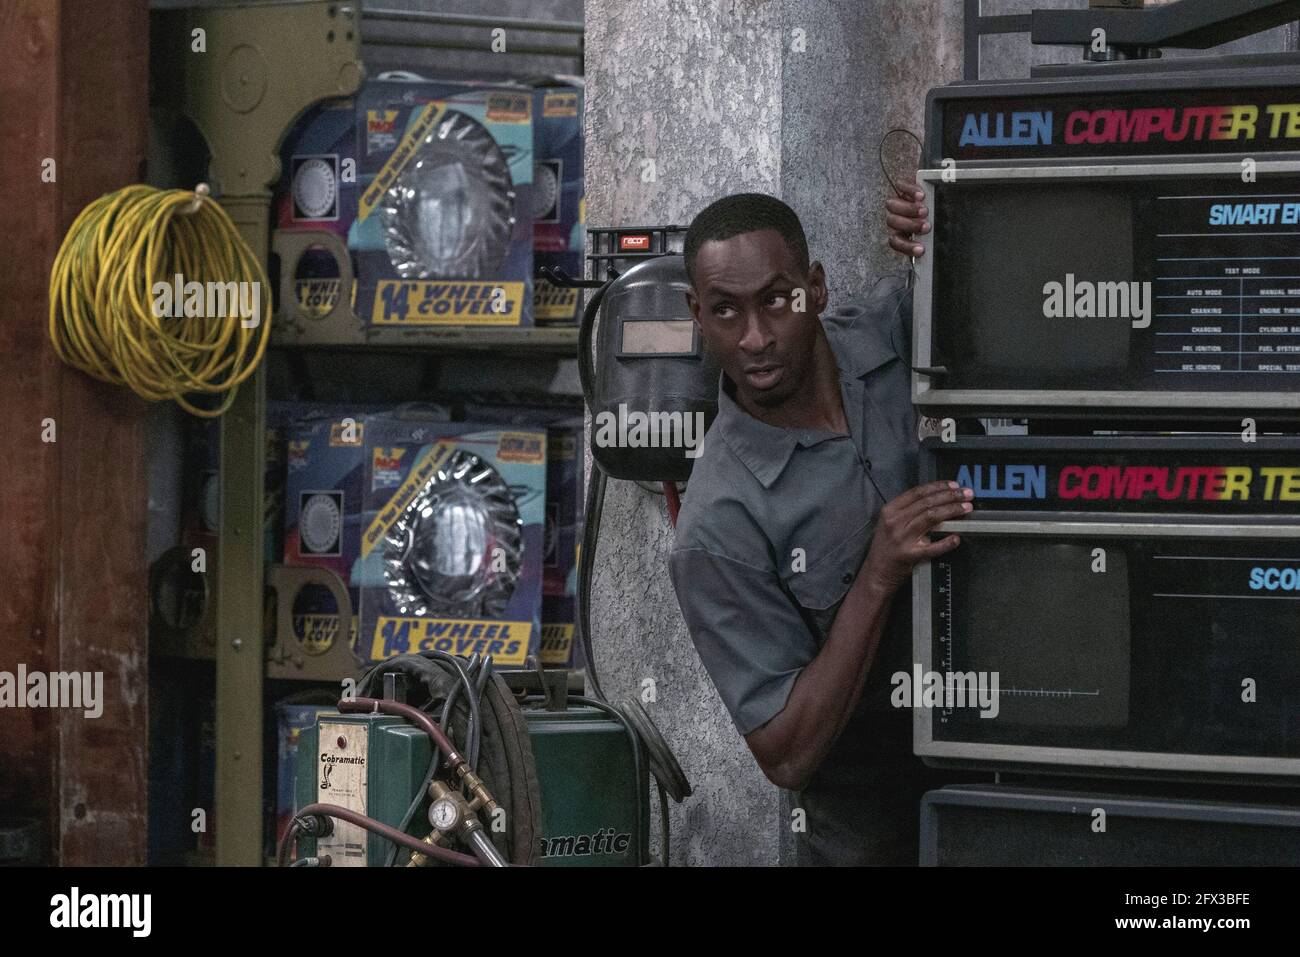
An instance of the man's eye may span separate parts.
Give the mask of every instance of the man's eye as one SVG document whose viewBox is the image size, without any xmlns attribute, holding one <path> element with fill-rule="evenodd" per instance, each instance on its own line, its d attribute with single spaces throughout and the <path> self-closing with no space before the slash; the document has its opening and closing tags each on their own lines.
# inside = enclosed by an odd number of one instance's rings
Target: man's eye
<svg viewBox="0 0 1300 957">
<path fill-rule="evenodd" d="M 769 307 L 778 308 L 784 306 L 788 298 L 785 293 L 772 293 L 767 298 L 766 302 Z"/>
<path fill-rule="evenodd" d="M 732 316 L 735 311 L 733 306 L 729 304 L 723 303 L 714 307 L 714 314 L 721 318 L 728 318 Z"/>
</svg>

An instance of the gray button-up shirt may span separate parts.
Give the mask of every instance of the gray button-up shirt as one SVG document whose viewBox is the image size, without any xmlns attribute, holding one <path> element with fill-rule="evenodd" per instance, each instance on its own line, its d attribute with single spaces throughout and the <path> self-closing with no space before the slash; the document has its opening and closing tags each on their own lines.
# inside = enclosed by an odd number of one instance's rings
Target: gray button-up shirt
<svg viewBox="0 0 1300 957">
<path fill-rule="evenodd" d="M 680 514 L 669 568 L 683 614 L 699 655 L 741 735 L 751 732 L 782 710 L 800 671 L 818 655 L 845 595 L 866 555 L 881 506 L 917 483 L 917 416 L 911 403 L 909 374 L 911 297 L 903 281 L 890 278 L 877 284 L 864 301 L 846 303 L 820 317 L 838 366 L 842 398 L 850 435 L 775 427 L 753 418 L 736 404 L 725 374 L 719 392 L 719 410 L 694 467 Z M 870 776 L 857 772 L 877 754 L 910 754 L 910 712 L 889 707 L 891 673 L 911 670 L 910 589 L 896 593 L 885 635 L 865 683 L 859 709 L 800 798 L 810 817 L 853 815 L 846 807 L 870 806 Z M 853 834 L 852 822 L 835 821 L 838 838 Z M 855 804 L 845 790 L 855 789 L 862 800 Z"/>
</svg>

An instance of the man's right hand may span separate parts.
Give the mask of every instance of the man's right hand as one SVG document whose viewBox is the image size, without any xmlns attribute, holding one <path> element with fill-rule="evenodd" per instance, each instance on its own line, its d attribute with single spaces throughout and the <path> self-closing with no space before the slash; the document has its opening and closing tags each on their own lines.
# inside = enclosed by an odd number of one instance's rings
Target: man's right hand
<svg viewBox="0 0 1300 957">
<path fill-rule="evenodd" d="M 914 182 L 899 185 L 897 196 L 887 198 L 885 204 L 888 245 L 895 250 L 911 257 L 918 257 L 924 254 L 925 248 L 916 241 L 915 236 L 930 232 L 931 226 L 928 220 L 929 210 L 923 205 L 925 194 Z"/>
<path fill-rule="evenodd" d="M 868 576 L 870 583 L 883 590 L 885 594 L 891 594 L 907 581 L 916 565 L 944 554 L 961 544 L 959 536 L 952 534 L 933 542 L 929 539 L 930 532 L 942 522 L 962 518 L 972 510 L 973 491 L 950 481 L 937 481 L 910 489 L 889 502 L 881 510 L 868 554 L 859 574 Z"/>
</svg>

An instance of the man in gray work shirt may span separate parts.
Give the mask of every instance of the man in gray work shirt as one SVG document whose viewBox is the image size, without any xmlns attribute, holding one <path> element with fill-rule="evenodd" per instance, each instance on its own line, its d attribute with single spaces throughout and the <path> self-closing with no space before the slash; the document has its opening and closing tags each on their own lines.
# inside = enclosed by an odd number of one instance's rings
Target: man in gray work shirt
<svg viewBox="0 0 1300 957">
<path fill-rule="evenodd" d="M 695 218 L 686 236 L 685 260 L 692 287 L 687 299 L 704 341 L 723 369 L 718 412 L 696 462 L 679 517 L 669 570 L 694 644 L 733 720 L 768 779 L 792 792 L 807 821 L 795 830 L 800 864 L 916 864 L 920 793 L 937 782 L 911 754 L 911 712 L 890 707 L 891 674 L 911 671 L 910 576 L 912 568 L 957 546 L 956 534 L 930 541 L 934 526 L 969 513 L 971 492 L 945 481 L 916 488 L 918 435 L 909 389 L 910 296 L 903 282 L 880 281 L 864 301 L 828 311 L 824 270 L 809 258 L 804 231 L 792 209 L 771 196 L 738 193 L 713 203 Z"/>
</svg>

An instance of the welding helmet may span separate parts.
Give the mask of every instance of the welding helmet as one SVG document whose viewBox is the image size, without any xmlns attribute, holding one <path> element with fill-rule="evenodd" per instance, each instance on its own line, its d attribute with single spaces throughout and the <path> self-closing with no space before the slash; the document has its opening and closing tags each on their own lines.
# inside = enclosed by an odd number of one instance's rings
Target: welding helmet
<svg viewBox="0 0 1300 957">
<path fill-rule="evenodd" d="M 706 351 L 685 299 L 689 283 L 682 254 L 669 254 L 637 262 L 599 291 L 588 308 L 599 308 L 594 368 L 589 374 L 588 398 L 592 416 L 592 454 L 610 477 L 657 482 L 687 480 L 695 459 L 691 453 L 702 446 L 703 434 L 716 414 L 720 367 Z"/>
</svg>

